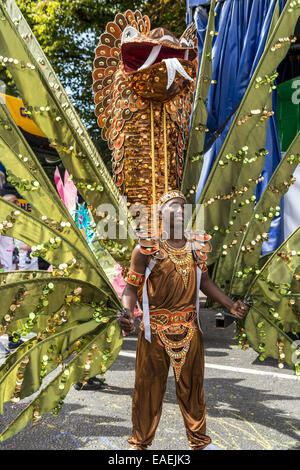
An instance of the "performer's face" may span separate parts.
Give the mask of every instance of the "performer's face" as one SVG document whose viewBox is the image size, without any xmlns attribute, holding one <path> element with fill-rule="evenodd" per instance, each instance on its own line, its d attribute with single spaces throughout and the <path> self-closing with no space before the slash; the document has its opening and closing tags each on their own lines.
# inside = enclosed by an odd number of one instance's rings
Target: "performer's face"
<svg viewBox="0 0 300 470">
<path fill-rule="evenodd" d="M 162 231 L 167 233 L 175 238 L 179 239 L 183 238 L 184 232 L 184 211 L 185 201 L 181 198 L 174 198 L 169 201 L 163 205 L 161 212 L 162 226 Z"/>
</svg>

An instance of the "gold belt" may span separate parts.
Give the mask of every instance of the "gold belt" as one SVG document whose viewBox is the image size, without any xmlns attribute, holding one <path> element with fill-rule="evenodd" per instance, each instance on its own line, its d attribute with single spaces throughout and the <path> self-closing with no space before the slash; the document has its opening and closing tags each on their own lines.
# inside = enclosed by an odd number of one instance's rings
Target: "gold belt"
<svg viewBox="0 0 300 470">
<path fill-rule="evenodd" d="M 196 312 L 194 308 L 188 308 L 181 312 L 171 312 L 165 309 L 151 310 L 150 313 L 150 325 L 153 333 L 157 333 L 164 346 L 167 353 L 169 355 L 171 364 L 175 372 L 176 380 L 178 381 L 180 377 L 181 369 L 185 361 L 195 329 L 197 328 L 195 324 Z M 175 335 L 184 333 L 184 337 L 177 340 L 171 339 L 166 336 L 168 334 Z M 174 327 L 176 331 L 176 325 L 181 331 L 174 332 Z"/>
<path fill-rule="evenodd" d="M 169 310 L 165 309 L 150 310 L 150 324 L 152 328 L 157 331 L 161 331 L 173 326 L 180 325 L 187 328 L 192 327 L 194 328 L 194 322 L 196 319 L 197 314 L 194 308 L 190 307 L 180 312 L 170 312 Z"/>
</svg>

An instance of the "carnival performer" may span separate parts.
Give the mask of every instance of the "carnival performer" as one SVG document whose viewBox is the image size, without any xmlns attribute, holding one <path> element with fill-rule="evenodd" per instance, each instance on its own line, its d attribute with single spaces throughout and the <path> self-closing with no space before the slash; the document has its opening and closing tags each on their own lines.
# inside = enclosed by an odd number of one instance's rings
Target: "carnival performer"
<svg viewBox="0 0 300 470">
<path fill-rule="evenodd" d="M 184 209 L 186 202 L 184 195 L 178 189 L 166 193 L 158 200 L 160 222 L 169 221 L 169 229 L 162 231 L 159 243 L 159 251 L 149 256 L 149 249 L 141 243 L 135 247 L 132 254 L 131 263 L 126 279 L 127 283 L 123 293 L 122 301 L 126 314 L 121 319 L 121 325 L 125 332 L 134 334 L 134 308 L 138 300 L 143 305 L 143 318 L 139 332 L 136 357 L 136 373 L 132 409 L 133 430 L 129 442 L 132 449 L 145 450 L 152 444 L 162 411 L 162 405 L 170 363 L 173 367 L 176 380 L 176 395 L 184 421 L 189 445 L 194 450 L 209 449 L 213 447 L 210 437 L 206 434 L 206 409 L 203 388 L 204 366 L 204 355 L 201 325 L 199 318 L 199 286 L 205 295 L 226 308 L 240 320 L 248 313 L 248 307 L 239 300 L 235 302 L 216 286 L 209 276 L 206 263 L 206 251 L 210 250 L 209 236 L 204 231 L 200 240 L 201 250 L 184 235 Z M 178 228 L 182 228 L 181 237 L 175 236 Z"/>
</svg>

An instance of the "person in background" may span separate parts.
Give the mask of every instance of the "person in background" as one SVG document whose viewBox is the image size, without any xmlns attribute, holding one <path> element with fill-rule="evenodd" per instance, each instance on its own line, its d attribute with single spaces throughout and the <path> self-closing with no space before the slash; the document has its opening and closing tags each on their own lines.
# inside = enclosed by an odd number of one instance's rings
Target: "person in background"
<svg viewBox="0 0 300 470">
<path fill-rule="evenodd" d="M 30 257 L 31 247 L 23 242 L 17 239 L 7 236 L 0 235 L 0 271 L 30 270 L 39 270 L 38 259 Z M 4 194 L 3 199 L 19 207 L 19 202 L 17 196 L 13 194 Z M 8 346 L 10 350 L 15 349 L 23 343 L 21 339 L 16 342 L 13 341 L 10 335 Z"/>
<path fill-rule="evenodd" d="M 39 270 L 39 262 L 38 257 L 33 257 L 33 258 L 30 256 L 31 252 L 31 247 L 28 245 L 18 240 L 16 244 L 17 247 L 19 252 L 19 270 Z"/>
</svg>

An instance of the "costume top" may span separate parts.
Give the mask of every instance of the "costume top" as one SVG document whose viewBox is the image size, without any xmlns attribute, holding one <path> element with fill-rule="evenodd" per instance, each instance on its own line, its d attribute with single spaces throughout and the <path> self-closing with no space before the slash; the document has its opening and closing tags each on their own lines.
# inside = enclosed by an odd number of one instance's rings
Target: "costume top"
<svg viewBox="0 0 300 470">
<path fill-rule="evenodd" d="M 128 284 L 138 285 L 143 288 L 143 293 L 139 292 L 139 301 L 143 306 L 144 319 L 141 323 L 141 329 L 145 329 L 145 336 L 151 343 L 151 338 L 146 330 L 147 325 L 152 334 L 158 334 L 170 358 L 177 380 L 179 380 L 182 367 L 189 349 L 190 343 L 198 322 L 199 328 L 198 308 L 199 300 L 198 296 L 202 272 L 207 271 L 206 260 L 206 254 L 193 251 L 191 244 L 187 241 L 186 245 L 180 249 L 173 248 L 166 242 L 162 241 L 160 244 L 159 257 L 153 262 L 151 267 L 146 269 L 146 277 L 132 271 L 128 273 L 127 280 Z M 203 234 L 203 250 L 210 250 L 209 236 Z"/>
<path fill-rule="evenodd" d="M 189 260 L 189 265 L 185 264 L 182 265 L 185 272 L 181 274 L 178 270 L 176 264 L 170 259 L 170 255 L 162 248 L 165 257 L 161 260 L 157 260 L 147 280 L 147 287 L 150 311 L 160 309 L 165 309 L 173 313 L 185 310 L 191 308 L 195 311 L 196 299 L 196 271 L 197 265 L 195 260 L 192 255 L 191 250 L 188 250 L 186 254 L 176 255 L 177 261 L 184 261 L 186 256 Z M 205 262 L 201 265 L 204 272 L 207 268 Z M 187 284 L 186 286 L 183 277 L 185 276 Z"/>
</svg>

